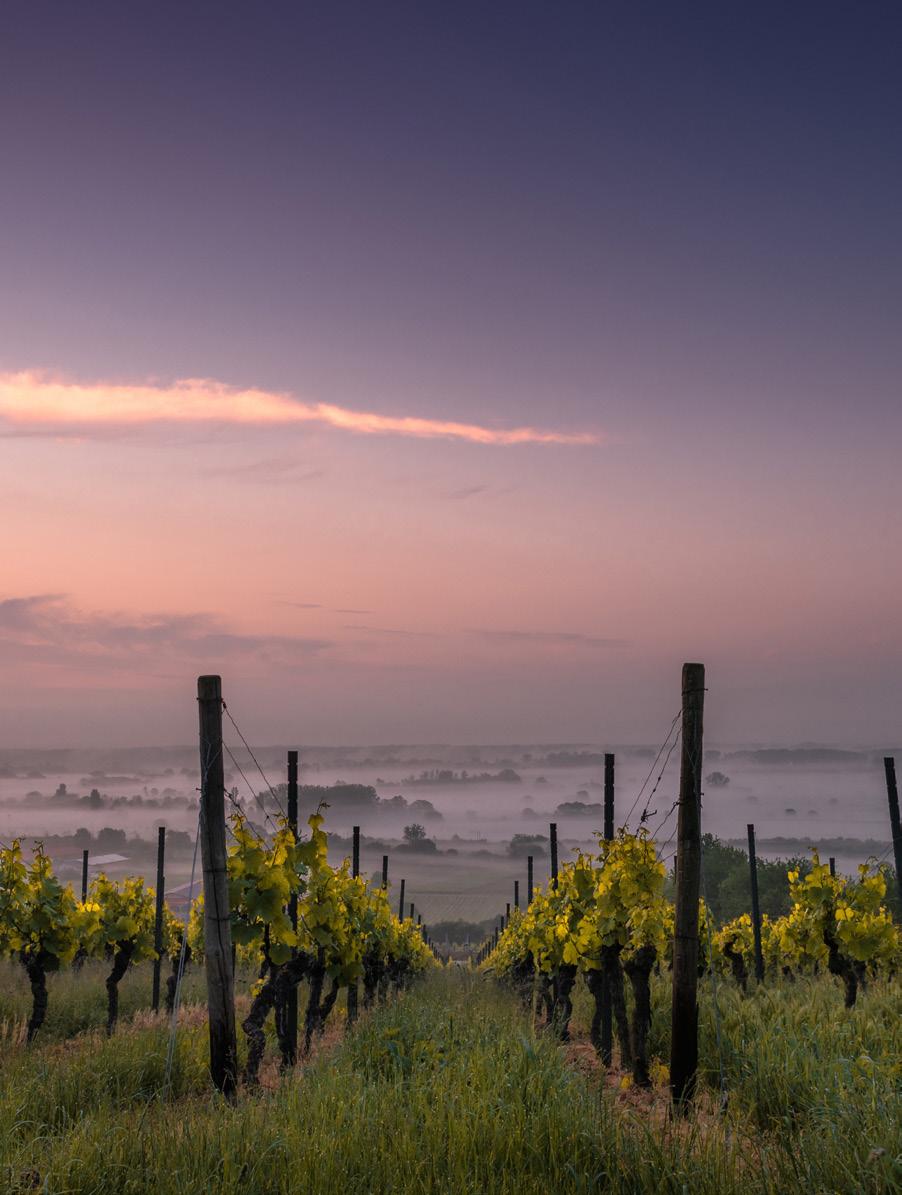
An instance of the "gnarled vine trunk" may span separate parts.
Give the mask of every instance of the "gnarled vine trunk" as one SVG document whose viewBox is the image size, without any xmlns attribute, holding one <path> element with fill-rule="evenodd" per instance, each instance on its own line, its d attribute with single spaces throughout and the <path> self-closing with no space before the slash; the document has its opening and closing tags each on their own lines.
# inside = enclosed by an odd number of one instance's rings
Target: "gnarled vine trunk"
<svg viewBox="0 0 902 1195">
<path fill-rule="evenodd" d="M 831 930 L 825 927 L 823 937 L 828 949 L 828 969 L 831 974 L 838 976 L 843 980 L 845 991 L 845 1008 L 853 1008 L 857 1000 L 858 978 L 853 962 L 839 950 L 839 946 Z"/>
<path fill-rule="evenodd" d="M 555 1034 L 561 1041 L 569 1041 L 569 1025 L 573 1010 L 572 991 L 576 980 L 577 970 L 575 965 L 562 964 L 557 970 L 554 982 L 554 1004 L 552 1016 L 552 1027 Z"/>
<path fill-rule="evenodd" d="M 363 995 L 363 1006 L 365 1010 L 370 1009 L 376 1001 L 380 980 L 383 973 L 383 964 L 377 952 L 369 952 L 363 958 L 363 975 L 362 979 Z"/>
<path fill-rule="evenodd" d="M 170 975 L 166 979 L 166 1006 L 167 1014 L 171 1015 L 174 1009 L 176 992 L 178 981 L 181 956 L 181 949 L 171 959 Z M 185 946 L 184 953 L 184 970 L 186 970 L 191 960 L 192 954 L 190 946 Z"/>
<path fill-rule="evenodd" d="M 118 943 L 114 950 L 112 969 L 106 980 L 108 1000 L 107 1034 L 112 1035 L 118 1019 L 119 996 L 118 991 L 118 984 L 126 973 L 131 962 L 135 946 L 132 941 Z"/>
<path fill-rule="evenodd" d="M 248 1015 L 242 1023 L 242 1028 L 249 1041 L 248 1055 L 243 1077 L 246 1085 L 252 1087 L 257 1085 L 259 1068 L 265 1048 L 265 1034 L 263 1026 L 270 1011 L 275 1007 L 276 997 L 276 982 L 279 968 L 270 966 L 266 979 L 252 1001 Z"/>
<path fill-rule="evenodd" d="M 316 1030 L 319 1036 L 323 1035 L 325 1028 L 326 1022 L 336 1002 L 340 989 L 340 985 L 337 979 L 333 979 L 330 987 L 325 997 L 321 1002 L 317 1018 Z"/>
<path fill-rule="evenodd" d="M 723 945 L 723 954 L 730 963 L 733 976 L 744 993 L 747 991 L 747 985 L 748 973 L 744 956 L 741 952 L 734 949 L 732 941 Z"/>
<path fill-rule="evenodd" d="M 602 946 L 601 957 L 601 969 L 602 979 L 608 986 L 610 992 L 612 1012 L 620 1048 L 620 1060 L 623 1067 L 630 1066 L 632 1059 L 630 1029 L 627 1013 L 623 977 L 623 969 L 620 961 L 621 945 Z"/>
<path fill-rule="evenodd" d="M 632 1067 L 634 1080 L 637 1086 L 648 1087 L 651 1083 L 648 1066 L 647 1042 L 652 1019 L 651 1012 L 650 975 L 655 962 L 656 952 L 653 946 L 648 945 L 640 948 L 624 965 L 624 970 L 630 982 L 634 998 L 634 1005 L 631 1037 Z"/>
<path fill-rule="evenodd" d="M 312 965 L 310 975 L 310 988 L 305 1018 L 305 1029 L 304 1052 L 305 1056 L 310 1051 L 313 1035 L 317 1027 L 325 973 L 325 951 L 320 948 Z"/>
<path fill-rule="evenodd" d="M 538 1009 L 544 1013 L 546 1026 L 551 1024 L 554 1008 L 552 977 L 547 972 L 540 972 L 538 978 Z"/>
<path fill-rule="evenodd" d="M 44 1022 L 48 1004 L 46 978 L 48 961 L 43 950 L 35 955 L 22 949 L 20 957 L 29 979 L 32 995 L 32 1011 L 28 1022 L 26 1042 L 30 1043 Z"/>
<path fill-rule="evenodd" d="M 296 988 L 310 971 L 314 961 L 310 954 L 300 953 L 279 968 L 275 981 L 275 1023 L 281 1058 L 280 1067 L 283 1072 L 291 1068 L 296 1062 L 294 1041 L 291 1033 L 287 1015 L 289 993 Z"/>
<path fill-rule="evenodd" d="M 586 972 L 586 983 L 594 1002 L 594 1007 L 590 1029 L 590 1040 L 598 1056 L 606 1065 L 610 1065 L 610 1059 L 605 1059 L 602 1054 L 601 1028 L 603 1015 L 604 995 L 606 988 L 604 977 L 600 969 L 594 969 Z"/>
</svg>

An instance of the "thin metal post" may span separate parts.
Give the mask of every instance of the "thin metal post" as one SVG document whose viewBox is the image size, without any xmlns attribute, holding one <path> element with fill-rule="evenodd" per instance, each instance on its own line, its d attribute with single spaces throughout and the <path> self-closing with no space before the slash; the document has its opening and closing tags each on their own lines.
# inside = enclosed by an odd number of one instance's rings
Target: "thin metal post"
<svg viewBox="0 0 902 1195">
<path fill-rule="evenodd" d="M 158 842 L 156 884 L 156 895 L 154 941 L 155 958 L 153 965 L 152 992 L 152 1011 L 157 1012 L 159 1007 L 162 957 L 163 917 L 164 903 L 164 871 L 165 839 L 166 831 L 164 826 L 159 826 L 158 831 Z"/>
<path fill-rule="evenodd" d="M 762 950 L 761 921 L 757 869 L 755 837 L 755 829 L 753 824 L 748 824 L 747 829 L 749 856 L 752 914 L 756 980 L 760 983 L 764 980 L 764 963 Z"/>
<path fill-rule="evenodd" d="M 287 756 L 287 818 L 289 826 L 297 842 L 298 833 L 298 750 L 289 750 Z M 297 1058 L 298 1020 L 298 992 L 296 984 L 291 984 L 285 1002 L 287 1062 L 293 1066 Z M 298 901 L 296 892 L 291 894 L 288 907 L 289 915 L 293 930 L 297 931 L 298 919 Z M 291 954 L 296 957 L 297 951 L 294 947 Z"/>
</svg>

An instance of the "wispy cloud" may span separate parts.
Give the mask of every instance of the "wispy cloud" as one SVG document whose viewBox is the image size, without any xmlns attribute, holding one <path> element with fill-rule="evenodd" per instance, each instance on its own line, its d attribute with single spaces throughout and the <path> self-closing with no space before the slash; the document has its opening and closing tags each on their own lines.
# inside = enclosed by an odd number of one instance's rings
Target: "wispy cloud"
<svg viewBox="0 0 902 1195">
<path fill-rule="evenodd" d="M 323 607 L 318 603 L 303 602 L 278 599 L 276 604 L 293 608 L 308 610 L 320 609 Z"/>
<path fill-rule="evenodd" d="M 357 624 L 345 624 L 342 629 L 369 634 L 388 636 L 407 637 L 419 637 L 434 638 L 438 637 L 438 632 L 415 631 L 398 628 L 388 628 Z"/>
<path fill-rule="evenodd" d="M 461 488 L 456 490 L 445 493 L 443 497 L 450 500 L 464 500 L 486 492 L 490 488 L 484 484 L 480 484 Z"/>
<path fill-rule="evenodd" d="M 368 609 L 340 608 L 335 608 L 333 612 L 346 615 L 365 615 L 373 613 L 373 611 Z"/>
<path fill-rule="evenodd" d="M 135 384 L 108 382 L 82 383 L 61 379 L 39 371 L 0 373 L 0 416 L 19 430 L 85 434 L 98 434 L 105 430 L 161 424 L 196 424 L 223 423 L 256 426 L 278 426 L 317 424 L 359 434 L 448 439 L 495 446 L 530 444 L 585 445 L 600 443 L 596 433 L 543 430 L 527 426 L 504 429 L 462 422 L 352 410 L 332 404 L 302 401 L 286 394 L 253 388 L 240 390 L 211 379 L 182 379 L 169 384 Z"/>
<path fill-rule="evenodd" d="M 319 479 L 325 475 L 322 469 L 310 469 L 301 462 L 291 458 L 261 459 L 250 463 L 210 467 L 204 471 L 204 476 L 212 478 L 227 478 L 242 482 L 266 484 L 283 483 L 297 483 Z"/>
<path fill-rule="evenodd" d="M 212 615 L 201 613 L 182 615 L 129 615 L 81 611 L 63 594 L 39 594 L 0 600 L 0 662 L 34 664 L 87 670 L 133 668 L 140 664 L 155 668 L 163 661 L 238 660 L 271 663 L 312 657 L 335 645 L 327 639 L 234 632 Z"/>
<path fill-rule="evenodd" d="M 577 645 L 595 648 L 612 648 L 628 646 L 626 639 L 597 637 L 576 632 L 556 632 L 529 630 L 497 630 L 470 628 L 467 633 L 489 640 L 505 642 L 518 642 L 553 645 Z"/>
</svg>

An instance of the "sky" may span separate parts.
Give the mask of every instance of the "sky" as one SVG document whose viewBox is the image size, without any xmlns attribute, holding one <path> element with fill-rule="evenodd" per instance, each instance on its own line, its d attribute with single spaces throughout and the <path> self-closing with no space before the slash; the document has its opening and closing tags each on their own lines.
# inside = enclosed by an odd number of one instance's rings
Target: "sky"
<svg viewBox="0 0 902 1195">
<path fill-rule="evenodd" d="M 900 742 L 902 433 L 902 159 L 899 154 L 901 8 L 894 4 L 353 3 L 66 5 L 31 0 L 4 5 L 0 22 L 0 746 L 186 743 L 196 733 L 195 676 L 220 672 L 229 705 L 257 742 L 643 742 L 661 740 L 678 705 L 681 662 L 707 664 L 707 734 L 720 742 L 891 744 Z"/>
</svg>

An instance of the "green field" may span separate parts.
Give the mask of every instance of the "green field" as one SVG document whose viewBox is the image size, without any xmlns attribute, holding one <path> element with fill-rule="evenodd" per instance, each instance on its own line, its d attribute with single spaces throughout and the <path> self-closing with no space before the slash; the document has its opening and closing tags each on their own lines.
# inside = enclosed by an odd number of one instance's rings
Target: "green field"
<svg viewBox="0 0 902 1195">
<path fill-rule="evenodd" d="M 100 1033 L 105 1013 L 102 971 L 96 967 L 52 979 L 48 1022 L 38 1042 L 26 1050 L 16 1025 L 27 1007 L 26 987 L 12 967 L 3 968 L 0 1002 L 4 1054 L 0 1076 L 0 1183 L 4 1192 L 39 1190 L 53 1193 L 150 1192 L 177 1195 L 211 1192 L 363 1192 L 532 1193 L 593 1191 L 698 1193 L 763 1192 L 886 1192 L 902 1190 L 902 1001 L 898 984 L 873 984 L 852 1012 L 843 1010 L 840 990 L 829 979 L 770 985 L 744 998 L 731 986 L 719 984 L 720 1017 L 715 1019 L 710 983 L 702 984 L 701 1047 L 703 1086 L 694 1112 L 682 1122 L 670 1119 L 663 1067 L 651 1093 L 622 1087 L 616 1072 L 605 1080 L 581 1036 L 587 1025 L 588 999 L 579 994 L 574 1019 L 575 1043 L 556 1045 L 494 981 L 455 969 L 439 973 L 362 1019 L 351 1036 L 343 1035 L 340 1015 L 311 1061 L 285 1080 L 269 1065 L 262 1092 L 231 1107 L 210 1094 L 206 1073 L 206 1029 L 200 1005 L 184 1007 L 171 1091 L 163 1092 L 168 1026 L 140 1009 L 147 1001 L 150 968 L 141 966 L 123 984 L 123 1024 L 112 1040 Z M 656 984 L 652 1053 L 668 1056 L 667 990 L 663 979 Z M 189 1000 L 200 995 L 202 977 L 196 970 L 185 985 Z M 728 1109 L 720 1114 L 721 1064 Z"/>
</svg>

